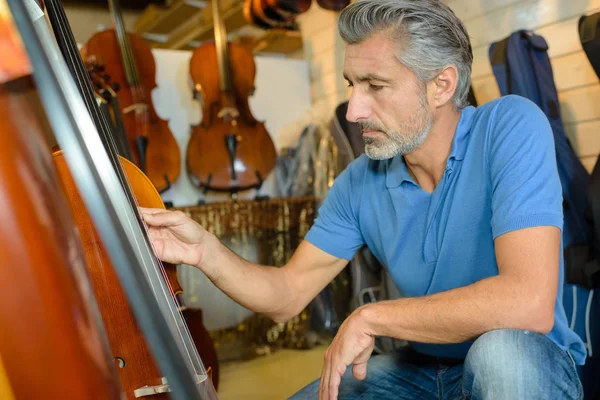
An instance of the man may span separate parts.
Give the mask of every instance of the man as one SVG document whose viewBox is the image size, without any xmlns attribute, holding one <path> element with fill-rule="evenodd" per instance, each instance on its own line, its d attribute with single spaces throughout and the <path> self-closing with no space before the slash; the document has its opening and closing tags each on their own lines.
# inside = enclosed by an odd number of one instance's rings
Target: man
<svg viewBox="0 0 600 400">
<path fill-rule="evenodd" d="M 243 306 L 282 322 L 299 313 L 342 269 L 364 243 L 385 265 L 405 298 L 364 305 L 349 315 L 326 352 L 321 379 L 296 394 L 293 398 L 347 399 L 427 399 L 431 398 L 516 399 L 581 399 L 582 391 L 575 367 L 586 359 L 583 343 L 568 327 L 562 303 L 563 266 L 561 246 L 562 200 L 551 129 L 543 113 L 530 101 L 511 95 L 476 108 L 466 106 L 473 53 L 465 28 L 449 8 L 437 0 L 361 0 L 349 6 L 339 16 L 339 31 L 347 45 L 343 74 L 352 89 L 346 118 L 361 125 L 367 153 L 351 164 L 337 179 L 319 212 L 319 217 L 288 264 L 280 269 L 255 265 L 233 254 L 197 224 L 180 213 L 144 209 L 144 216 L 160 257 L 172 263 L 186 263 L 198 267 L 220 288 Z M 375 335 L 407 340 L 411 345 L 393 354 L 371 357 Z"/>
</svg>

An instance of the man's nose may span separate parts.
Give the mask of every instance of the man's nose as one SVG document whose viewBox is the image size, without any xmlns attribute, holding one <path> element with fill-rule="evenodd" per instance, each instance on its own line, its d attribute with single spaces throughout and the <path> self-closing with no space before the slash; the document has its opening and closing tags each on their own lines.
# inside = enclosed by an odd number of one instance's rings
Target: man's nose
<svg viewBox="0 0 600 400">
<path fill-rule="evenodd" d="M 370 107 L 368 101 L 364 96 L 360 94 L 358 90 L 353 90 L 351 95 L 349 101 L 348 107 L 346 115 L 346 119 L 351 122 L 356 122 L 367 119 L 370 115 Z"/>
</svg>

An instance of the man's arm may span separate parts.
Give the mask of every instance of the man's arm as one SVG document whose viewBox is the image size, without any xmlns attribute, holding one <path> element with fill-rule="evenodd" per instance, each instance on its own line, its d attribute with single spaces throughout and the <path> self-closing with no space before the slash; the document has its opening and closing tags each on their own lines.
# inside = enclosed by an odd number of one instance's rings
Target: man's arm
<svg viewBox="0 0 600 400">
<path fill-rule="evenodd" d="M 387 336 L 411 341 L 429 343 L 456 343 L 474 339 L 487 331 L 503 328 L 510 328 L 547 333 L 552 329 L 554 321 L 554 309 L 558 284 L 561 232 L 556 226 L 542 226 L 511 231 L 495 238 L 495 250 L 500 275 L 487 278 L 467 286 L 419 298 L 405 298 L 368 304 L 356 310 L 344 321 L 332 343 L 326 351 L 320 389 L 320 398 L 337 398 L 338 386 L 347 366 L 353 365 L 353 375 L 358 379 L 365 379 L 367 372 L 367 362 L 372 352 L 375 336 Z"/>
<path fill-rule="evenodd" d="M 211 243 L 206 245 L 207 249 L 195 264 L 204 271 L 213 282 L 230 297 L 247 308 L 262 313 L 279 322 L 285 321 L 301 312 L 304 308 L 346 265 L 360 247 L 364 245 L 364 240 L 358 224 L 358 204 L 361 198 L 362 184 L 368 161 L 364 157 L 358 159 L 345 169 L 335 181 L 319 209 L 318 216 L 305 238 L 286 265 L 281 268 L 259 266 L 242 259 L 222 245 L 212 236 Z"/>
<path fill-rule="evenodd" d="M 304 308 L 346 265 L 348 260 L 337 258 L 321 250 L 305 240 L 300 245 L 288 263 L 282 268 L 262 266 L 250 262 L 240 257 L 219 242 L 217 240 L 209 245 L 210 249 L 199 267 L 213 283 L 234 300 L 248 309 L 265 314 L 277 322 L 284 322 L 300 313 Z"/>
<path fill-rule="evenodd" d="M 368 332 L 373 335 L 389 336 L 412 341 L 431 343 L 456 343 L 474 339 L 486 332 L 494 329 L 509 328 L 534 331 L 545 334 L 552 329 L 554 322 L 554 311 L 558 282 L 561 231 L 557 227 L 543 226 L 513 231 L 500 236 L 495 241 L 496 255 L 500 274 L 466 286 L 420 298 L 407 298 L 371 304 L 360 310 L 360 316 Z"/>
<path fill-rule="evenodd" d="M 263 313 L 278 322 L 283 322 L 296 315 L 344 268 L 348 260 L 331 255 L 304 240 L 286 265 L 280 268 L 263 266 L 252 263 L 240 257 L 226 247 L 212 234 L 180 211 L 169 211 L 161 209 L 140 208 L 144 220 L 148 226 L 148 232 L 157 256 L 163 261 L 174 264 L 187 264 L 201 269 L 211 281 L 234 300 L 245 307 L 257 312 Z"/>
</svg>

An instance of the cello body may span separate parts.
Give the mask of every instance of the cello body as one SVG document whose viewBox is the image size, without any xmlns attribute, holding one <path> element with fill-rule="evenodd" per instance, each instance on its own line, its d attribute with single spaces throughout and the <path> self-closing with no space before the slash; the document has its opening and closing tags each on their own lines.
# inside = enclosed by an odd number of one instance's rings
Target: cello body
<svg viewBox="0 0 600 400">
<path fill-rule="evenodd" d="M 232 43 L 228 43 L 230 63 L 239 67 L 232 71 L 233 92 L 231 96 L 234 106 L 239 112 L 239 117 L 233 126 L 231 120 L 219 116 L 220 111 L 228 106 L 222 99 L 223 94 L 219 86 L 217 55 L 214 43 L 207 43 L 195 50 L 190 61 L 190 72 L 196 88 L 201 88 L 200 92 L 203 97 L 202 121 L 199 125 L 192 127 L 192 134 L 188 145 L 186 158 L 188 171 L 197 181 L 198 186 L 205 186 L 215 190 L 237 191 L 259 186 L 275 165 L 276 152 L 272 141 L 263 123 L 256 120 L 252 114 L 248 102 L 248 97 L 253 93 L 256 70 L 254 59 L 251 53 L 242 46 Z M 238 143 L 234 162 L 236 173 L 236 180 L 232 176 L 232 165 L 231 158 L 226 142 L 226 137 L 231 134 L 236 135 Z"/>
<path fill-rule="evenodd" d="M 115 153 L 102 115 L 99 111 L 76 46 L 61 5 L 57 0 L 48 0 L 49 16 L 54 21 L 53 28 L 58 35 L 54 39 L 32 3 L 29 9 L 19 0 L 9 0 L 27 44 L 28 53 L 36 63 L 34 74 L 37 84 L 45 89 L 39 93 L 59 145 L 68 148 L 64 162 L 60 163 L 61 153 L 54 155 L 63 183 L 63 192 L 67 193 L 80 235 L 76 243 L 82 243 L 88 260 L 94 261 L 102 259 L 104 247 L 94 248 L 94 241 L 101 238 L 88 233 L 102 232 L 101 240 L 110 253 L 111 267 L 100 270 L 90 265 L 83 276 L 93 275 L 92 284 L 99 299 L 108 293 L 107 284 L 127 288 L 125 304 L 135 310 L 135 320 L 122 313 L 113 319 L 106 318 L 107 312 L 117 311 L 110 299 L 97 306 L 95 315 L 111 322 L 110 335 L 103 343 L 106 347 L 102 358 L 94 354 L 97 360 L 110 360 L 111 354 L 122 371 L 128 364 L 134 372 L 160 367 L 157 380 L 152 376 L 144 376 L 142 385 L 136 389 L 124 388 L 127 398 L 162 395 L 163 399 L 172 388 L 174 399 L 201 398 L 217 398 L 194 346 L 189 346 L 191 339 L 174 299 L 177 289 L 174 270 L 170 273 L 156 259 L 149 244 L 147 234 L 136 211 L 138 203 L 134 197 L 132 187 L 141 187 L 147 191 L 137 194 L 142 203 L 157 207 L 158 203 L 148 204 L 149 200 L 163 202 L 147 177 L 134 168 L 132 173 L 126 173 Z M 116 339 L 114 333 L 116 325 L 125 324 L 134 331 L 138 322 L 143 329 L 143 336 L 152 348 L 152 365 L 137 365 L 144 360 L 141 353 L 128 352 L 127 343 L 120 343 L 118 350 L 124 352 L 115 356 L 114 349 L 108 350 L 108 342 L 113 345 Z M 41 394 L 25 398 L 54 398 L 64 392 L 66 398 L 125 398 L 118 388 L 113 395 L 99 392 L 73 393 L 72 384 L 85 370 L 81 368 L 63 375 L 62 391 L 50 392 L 42 384 L 38 389 Z M 95 336 L 83 323 L 82 314 L 75 306 L 66 311 L 76 312 L 78 327 L 94 345 Z M 63 44 L 64 55 L 76 72 L 71 77 L 53 39 Z M 36 184 L 26 175 L 23 162 L 15 164 L 19 167 L 17 175 L 29 185 Z M 83 223 L 86 215 L 83 204 L 87 204 L 93 216 L 87 227 Z M 48 200 L 41 197 L 35 200 L 43 203 L 34 212 L 39 212 Z M 70 360 L 70 354 L 51 353 L 58 359 L 62 357 Z M 118 271 L 118 282 L 110 281 L 111 275 Z M 39 162 L 40 157 L 35 154 L 28 159 Z M 81 358 L 84 350 L 70 353 Z M 75 262 L 72 250 L 67 256 L 71 262 Z M 44 224 L 52 223 L 53 219 L 45 216 Z M 102 132 L 95 130 L 94 122 L 98 122 Z M 46 159 L 51 162 L 50 153 L 46 148 Z M 72 177 L 68 172 L 66 161 L 73 172 Z M 88 286 L 86 294 L 91 295 L 93 289 Z M 44 234 L 44 229 L 38 229 L 37 234 Z M 56 266 L 50 265 L 46 271 L 51 271 Z M 77 92 L 76 84 L 80 84 L 81 92 Z M 65 329 L 59 323 L 55 329 Z M 79 190 L 84 195 L 78 199 Z M 142 339 L 141 331 L 136 335 Z M 121 377 L 121 382 L 129 382 Z"/>
<path fill-rule="evenodd" d="M 110 103 L 113 111 L 112 116 L 107 115 L 108 119 L 115 119 L 114 131 L 116 136 L 115 143 L 118 153 L 121 157 L 121 163 L 132 186 L 134 195 L 141 203 L 151 207 L 164 208 L 162 200 L 156 190 L 150 183 L 147 177 L 131 162 L 129 147 L 122 139 L 127 140 L 125 130 L 121 128 L 120 108 L 115 88 L 110 84 L 111 78 L 104 70 L 103 66 L 97 65 L 88 65 L 88 70 L 93 83 L 99 91 L 104 100 Z M 180 307 L 182 315 L 185 320 L 195 345 L 206 367 L 210 367 L 210 376 L 215 389 L 218 389 L 219 377 L 219 369 L 217 355 L 211 338 L 203 323 L 201 310 Z M 176 295 L 184 293 L 178 281 L 175 265 L 164 265 L 170 285 Z M 150 363 L 150 358 L 145 354 L 145 363 Z M 124 296 L 120 292 L 119 301 L 124 301 Z M 57 157 L 57 161 L 64 165 L 64 160 Z M 116 337 L 122 337 L 119 332 L 115 332 Z M 113 270 L 112 277 L 116 278 Z"/>
<path fill-rule="evenodd" d="M 94 319 L 97 313 L 92 306 L 94 302 L 75 230 L 68 215 L 68 209 L 49 156 L 49 148 L 24 98 L 16 98 L 21 81 L 0 88 L 0 133 L 3 143 L 3 150 L 0 156 L 0 193 L 3 205 L 0 209 L 0 250 L 4 265 L 0 273 L 1 308 L 0 312 L 0 361 L 4 366 L 10 389 L 15 399 L 67 398 L 80 399 L 120 399 L 119 386 L 111 364 L 104 332 Z"/>
<path fill-rule="evenodd" d="M 135 394 L 147 386 L 152 387 L 162 385 L 162 376 L 157 367 L 128 305 L 127 299 L 115 271 L 68 169 L 63 153 L 59 151 L 54 153 L 54 160 L 67 195 L 84 247 L 88 268 L 103 319 L 105 323 L 113 358 L 118 369 L 119 378 L 127 399 L 132 400 L 136 398 Z M 138 204 L 143 207 L 164 208 L 162 199 L 148 178 L 132 163 L 120 156 L 121 163 Z M 196 347 L 205 365 L 210 366 L 212 371 L 218 371 L 217 359 L 212 342 L 201 323 L 195 325 L 191 332 L 194 337 L 201 336 L 203 340 Z M 182 291 L 177 279 L 176 267 L 165 263 L 166 276 L 174 296 Z M 152 396 L 157 399 L 169 399 L 168 393 L 157 393 Z"/>
<path fill-rule="evenodd" d="M 264 180 L 274 167 L 277 155 L 273 142 L 263 123 L 256 120 L 250 110 L 248 98 L 254 91 L 256 67 L 253 55 L 241 45 L 228 43 L 223 20 L 219 10 L 218 0 L 213 0 L 212 10 L 214 23 L 215 41 L 203 44 L 193 52 L 190 62 L 190 73 L 194 85 L 195 95 L 200 95 L 203 105 L 202 120 L 199 125 L 192 127 L 192 134 L 187 148 L 186 163 L 191 182 L 207 189 L 234 192 L 251 188 L 260 188 Z"/>
<path fill-rule="evenodd" d="M 147 339 L 149 334 L 146 327 L 143 334 L 139 322 L 139 307 L 135 317 L 132 311 L 135 307 L 130 303 L 133 292 L 124 292 L 123 288 L 128 285 L 116 271 L 123 271 L 123 265 L 114 264 L 104 245 L 108 238 L 100 236 L 97 225 L 100 220 L 91 218 L 92 213 L 86 207 L 82 197 L 82 182 L 75 183 L 72 173 L 67 167 L 66 161 L 78 154 L 56 152 L 54 159 L 70 203 L 72 212 L 80 232 L 91 277 L 99 301 L 99 307 L 106 326 L 113 360 L 118 368 L 119 376 L 125 395 L 130 399 L 148 395 L 160 398 L 169 398 L 167 392 L 171 386 L 163 380 L 164 372 L 157 369 L 156 348 L 150 353 Z M 125 208 L 135 208 L 139 205 L 156 208 L 165 208 L 156 188 L 147 176 L 132 163 L 118 155 L 120 149 L 114 140 L 119 133 L 112 130 L 107 111 L 98 107 L 94 90 L 90 83 L 89 69 L 83 63 L 62 6 L 58 0 L 48 0 L 46 4 L 48 16 L 53 27 L 63 57 L 70 62 L 68 66 L 99 136 L 102 149 L 97 147 L 100 152 L 105 151 L 111 161 L 110 168 L 117 172 L 118 180 L 114 184 L 112 192 L 122 189 L 128 199 Z M 144 248 L 144 236 L 136 238 L 135 251 L 142 257 L 147 257 L 144 265 L 136 267 L 149 279 L 153 276 L 159 280 L 153 281 L 152 297 L 169 307 L 172 317 L 170 329 L 177 329 L 181 340 L 188 340 L 187 328 L 177 310 L 176 294 L 182 291 L 177 279 L 176 269 L 173 265 L 151 264 L 151 251 L 149 247 Z M 197 356 L 196 350 L 214 352 L 213 343 L 204 341 L 205 347 L 184 348 L 189 344 L 181 343 L 192 364 L 197 374 L 202 374 L 203 367 L 199 358 L 190 359 Z M 143 227 L 140 220 L 129 220 L 128 235 L 135 235 L 134 231 Z M 145 304 L 151 304 L 154 299 L 146 298 Z M 162 349 L 172 344 L 163 342 Z M 219 368 L 215 365 L 211 365 L 211 371 Z M 115 221 L 116 226 L 125 222 Z M 200 384 L 204 388 L 213 385 Z M 126 265 L 135 265 L 133 260 Z M 121 238 L 123 243 L 129 238 Z M 197 375 L 195 379 L 204 379 Z"/>
<path fill-rule="evenodd" d="M 3 400 L 51 398 L 96 399 L 120 399 L 120 390 L 115 372 L 110 362 L 105 333 L 98 315 L 77 236 L 49 154 L 49 146 L 40 127 L 39 119 L 31 106 L 33 85 L 29 76 L 30 66 L 4 0 L 0 0 L 0 56 L 9 56 L 9 62 L 0 64 L 0 137 L 4 146 L 0 156 L 0 196 L 2 204 L 0 208 L 0 252 L 3 258 L 3 266 L 0 270 L 0 395 Z"/>
<path fill-rule="evenodd" d="M 93 59 L 103 64 L 105 68 L 104 72 L 110 76 L 112 82 L 118 83 L 121 89 L 116 93 L 121 106 L 122 116 L 130 148 L 133 154 L 134 163 L 139 166 L 150 179 L 159 192 L 167 189 L 179 176 L 181 165 L 181 157 L 178 145 L 168 126 L 168 122 L 160 118 L 153 107 L 151 92 L 157 85 L 155 80 L 156 70 L 156 64 L 150 48 L 144 40 L 134 34 L 128 34 L 129 41 L 140 81 L 138 85 L 132 86 L 128 81 L 124 64 L 121 56 L 118 39 L 114 28 L 94 34 L 89 40 L 82 51 L 85 59 Z M 147 137 L 147 145 L 144 162 L 140 157 L 139 141 L 141 137 Z M 146 110 L 141 109 L 146 106 Z"/>
</svg>

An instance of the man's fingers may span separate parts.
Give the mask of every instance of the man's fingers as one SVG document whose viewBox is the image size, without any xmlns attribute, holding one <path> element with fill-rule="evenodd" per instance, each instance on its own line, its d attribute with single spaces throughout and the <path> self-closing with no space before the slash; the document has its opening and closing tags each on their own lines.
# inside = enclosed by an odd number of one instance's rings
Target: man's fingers
<svg viewBox="0 0 600 400">
<path fill-rule="evenodd" d="M 328 388 L 330 376 L 331 361 L 330 357 L 331 351 L 331 347 L 325 352 L 324 361 L 319 391 L 319 400 L 329 400 Z"/>
<path fill-rule="evenodd" d="M 161 208 L 157 208 L 143 207 L 139 206 L 138 208 L 142 214 L 154 214 L 167 212 L 169 211 Z"/>
<path fill-rule="evenodd" d="M 345 371 L 346 367 L 343 363 L 338 363 L 337 367 L 332 368 L 331 375 L 329 379 L 329 386 L 328 388 L 329 400 L 337 400 L 341 378 Z"/>
<path fill-rule="evenodd" d="M 363 362 L 365 363 L 359 363 L 354 365 L 352 370 L 353 374 L 354 377 L 359 380 L 363 380 L 366 378 L 367 370 L 367 362 Z"/>
<path fill-rule="evenodd" d="M 165 227 L 174 226 L 180 224 L 184 216 L 186 215 L 179 211 L 170 211 L 159 209 L 149 209 L 139 207 L 142 214 L 142 217 L 146 223 L 150 226 L 157 227 Z"/>
</svg>

